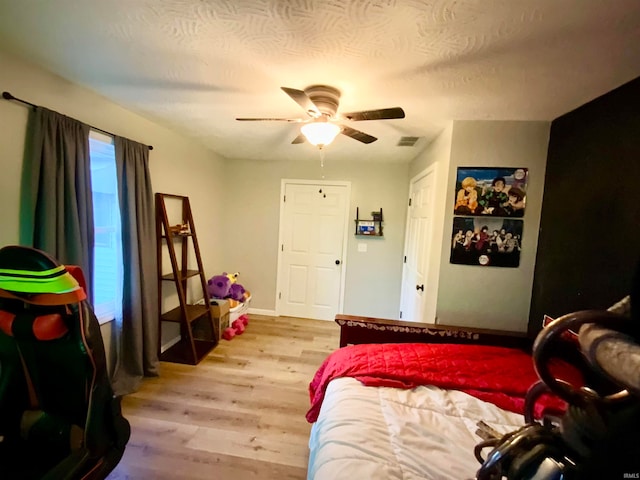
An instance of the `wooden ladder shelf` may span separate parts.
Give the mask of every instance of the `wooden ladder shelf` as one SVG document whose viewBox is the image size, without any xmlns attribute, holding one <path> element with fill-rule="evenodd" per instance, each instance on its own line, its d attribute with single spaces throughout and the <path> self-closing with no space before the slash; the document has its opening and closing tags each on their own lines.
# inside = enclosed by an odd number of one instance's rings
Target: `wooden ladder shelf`
<svg viewBox="0 0 640 480">
<path fill-rule="evenodd" d="M 162 312 L 163 294 L 163 284 L 173 282 L 180 302 L 178 306 L 161 314 L 159 318 L 160 336 L 158 348 L 161 361 L 196 365 L 217 345 L 219 336 L 217 323 L 214 319 L 210 306 L 210 301 L 194 223 L 188 197 L 162 193 L 155 193 L 158 270 L 159 311 Z M 162 322 L 180 323 L 180 339 L 162 353 Z M 204 304 L 189 304 L 187 298 L 188 280 L 199 276 Z M 180 203 L 181 216 L 179 224 L 171 226 L 167 209 L 167 201 Z M 172 273 L 164 273 L 163 264 L 164 242 L 169 253 Z M 197 269 L 189 269 L 190 243 L 195 254 Z M 180 249 L 180 260 L 175 249 Z"/>
</svg>

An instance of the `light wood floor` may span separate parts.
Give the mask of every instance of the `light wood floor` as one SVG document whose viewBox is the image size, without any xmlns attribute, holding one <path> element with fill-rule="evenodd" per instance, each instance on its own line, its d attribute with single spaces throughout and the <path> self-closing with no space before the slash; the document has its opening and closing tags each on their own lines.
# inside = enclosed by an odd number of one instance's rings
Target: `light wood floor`
<svg viewBox="0 0 640 480">
<path fill-rule="evenodd" d="M 132 434 L 123 458 L 107 480 L 141 479 L 148 480 L 185 480 L 306 479 L 308 452 L 307 444 L 310 427 L 304 417 L 309 406 L 308 385 L 315 371 L 327 355 L 338 347 L 339 328 L 334 322 L 278 317 L 250 315 L 249 325 L 244 333 L 230 341 L 223 340 L 197 367 L 161 362 L 161 377 L 146 380 L 138 392 L 123 399 L 123 413 L 132 425 Z"/>
</svg>

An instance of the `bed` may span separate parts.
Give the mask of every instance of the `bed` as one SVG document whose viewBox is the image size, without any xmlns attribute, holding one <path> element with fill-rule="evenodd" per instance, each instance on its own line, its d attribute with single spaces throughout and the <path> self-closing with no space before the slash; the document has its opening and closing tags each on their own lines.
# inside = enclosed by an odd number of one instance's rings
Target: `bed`
<svg viewBox="0 0 640 480">
<path fill-rule="evenodd" d="M 483 439 L 476 433 L 480 420 L 502 435 L 523 425 L 523 411 L 527 388 L 538 379 L 531 361 L 531 340 L 519 333 L 421 324 L 372 318 L 338 315 L 335 320 L 341 326 L 340 348 L 331 354 L 318 369 L 310 384 L 310 407 L 306 418 L 312 425 L 309 443 L 309 462 L 307 479 L 314 480 L 474 479 L 480 465 L 474 456 L 474 447 Z M 552 367 L 555 375 L 574 384 L 582 382 L 580 372 L 559 361 Z M 562 411 L 566 405 L 556 397 L 544 396 L 536 405 L 536 413 Z"/>
</svg>

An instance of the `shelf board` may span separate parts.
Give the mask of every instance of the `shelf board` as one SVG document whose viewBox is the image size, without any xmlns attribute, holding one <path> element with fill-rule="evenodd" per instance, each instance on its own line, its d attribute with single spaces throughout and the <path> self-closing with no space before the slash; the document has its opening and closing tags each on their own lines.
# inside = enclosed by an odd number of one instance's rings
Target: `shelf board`
<svg viewBox="0 0 640 480">
<path fill-rule="evenodd" d="M 217 344 L 217 342 L 212 340 L 194 340 L 194 344 L 196 351 L 196 359 L 193 358 L 193 354 L 189 340 L 185 338 L 181 340 L 160 354 L 160 360 L 168 362 L 195 365 L 199 363 Z"/>
<path fill-rule="evenodd" d="M 190 323 L 206 314 L 210 311 L 209 307 L 204 305 L 186 305 L 187 322 Z M 161 321 L 182 322 L 182 311 L 180 306 L 179 306 L 161 315 Z"/>
<path fill-rule="evenodd" d="M 178 280 L 185 280 L 191 277 L 197 276 L 200 272 L 197 270 L 187 270 L 186 274 L 179 277 Z M 173 273 L 171 273 L 161 276 L 162 280 L 175 281 L 175 277 Z"/>
<path fill-rule="evenodd" d="M 191 233 L 187 233 L 183 234 L 177 233 L 175 233 L 170 235 L 173 238 L 187 237 L 191 237 L 194 235 Z M 168 236 L 168 235 L 162 234 L 161 237 L 166 239 Z"/>
<path fill-rule="evenodd" d="M 364 237 L 381 237 L 384 235 L 382 234 L 362 234 L 357 233 L 354 235 Z"/>
</svg>

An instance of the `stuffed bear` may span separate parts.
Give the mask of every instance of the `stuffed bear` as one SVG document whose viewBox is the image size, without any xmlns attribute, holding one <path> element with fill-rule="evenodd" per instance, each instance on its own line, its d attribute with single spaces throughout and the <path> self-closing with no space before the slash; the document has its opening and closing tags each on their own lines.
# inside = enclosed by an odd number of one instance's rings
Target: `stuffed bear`
<svg viewBox="0 0 640 480">
<path fill-rule="evenodd" d="M 229 292 L 229 297 L 240 302 L 244 302 L 244 296 L 245 290 L 243 286 L 241 284 L 237 283 L 233 283 L 230 287 Z"/>
<path fill-rule="evenodd" d="M 230 279 L 225 275 L 217 275 L 209 279 L 207 283 L 207 290 L 211 298 L 223 299 L 230 295 L 229 294 L 231 285 Z"/>
</svg>

